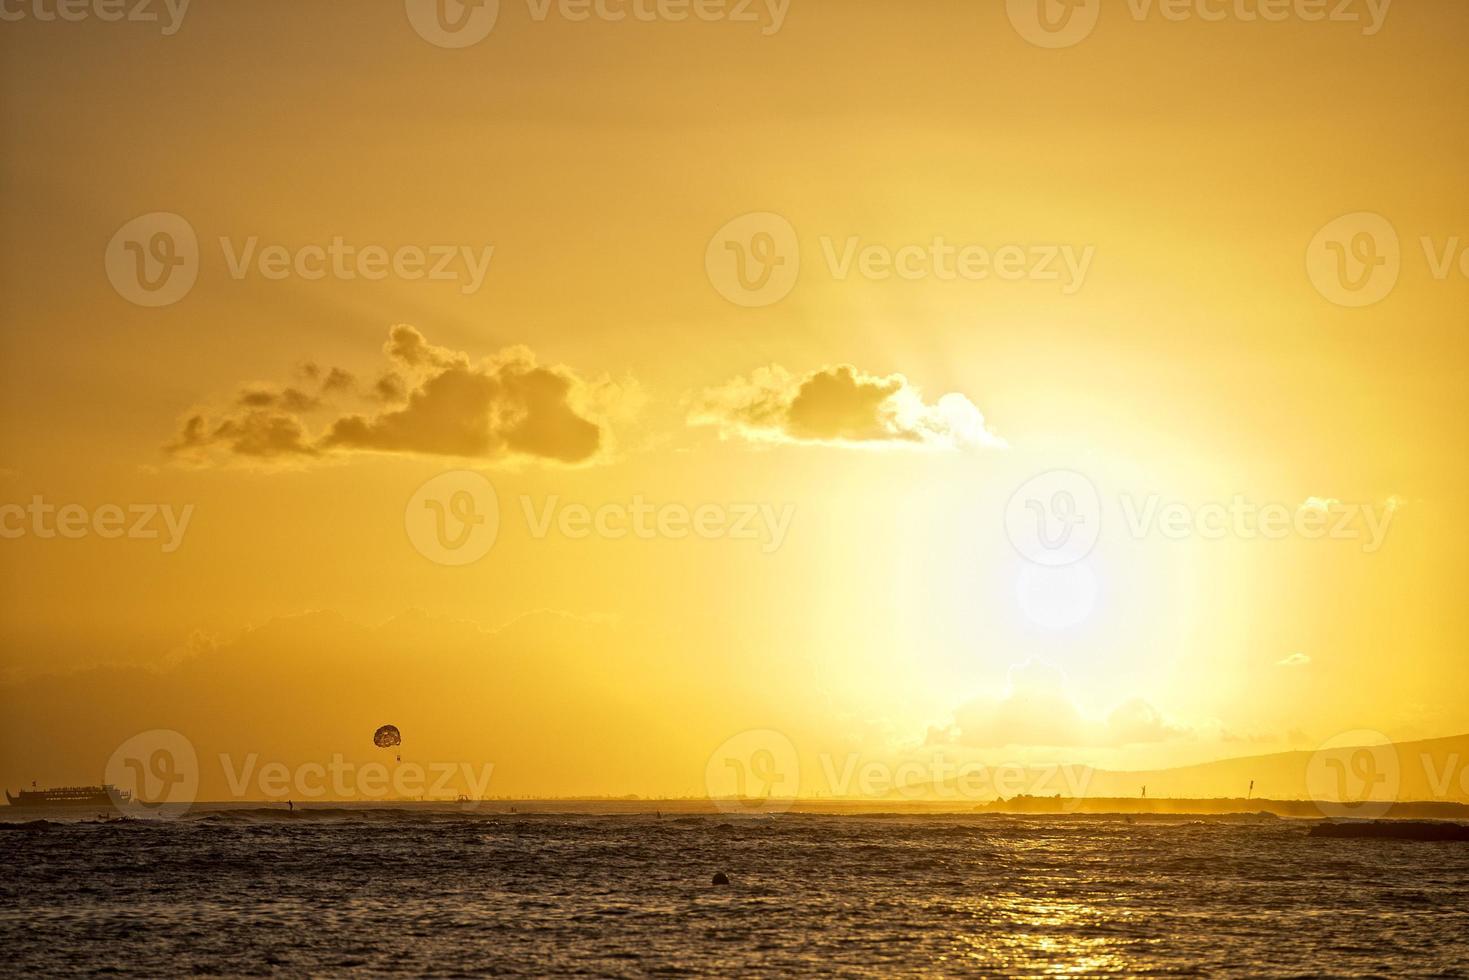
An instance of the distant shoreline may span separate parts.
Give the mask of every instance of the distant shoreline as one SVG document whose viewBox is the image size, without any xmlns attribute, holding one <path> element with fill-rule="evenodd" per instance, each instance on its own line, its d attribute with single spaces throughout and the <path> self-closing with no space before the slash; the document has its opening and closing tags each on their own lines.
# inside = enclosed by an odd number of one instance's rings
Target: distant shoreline
<svg viewBox="0 0 1469 980">
<path fill-rule="evenodd" d="M 283 800 L 199 801 L 186 808 L 192 814 L 266 810 L 303 815 L 316 811 L 363 811 L 393 809 L 424 812 L 532 815 L 620 815 L 707 816 L 826 815 L 903 816 L 1068 816 L 1169 819 L 1205 817 L 1244 819 L 1334 819 L 1469 820 L 1469 804 L 1443 801 L 1414 801 L 1358 808 L 1309 800 L 1219 799 L 1018 797 L 1007 801 L 881 800 L 800 799 L 796 800 L 627 799 L 583 798 L 461 801 L 441 800 L 294 801 L 291 810 Z M 96 806 L 9 806 L 0 807 L 0 820 L 51 816 L 77 818 L 94 817 L 104 809 Z"/>
</svg>

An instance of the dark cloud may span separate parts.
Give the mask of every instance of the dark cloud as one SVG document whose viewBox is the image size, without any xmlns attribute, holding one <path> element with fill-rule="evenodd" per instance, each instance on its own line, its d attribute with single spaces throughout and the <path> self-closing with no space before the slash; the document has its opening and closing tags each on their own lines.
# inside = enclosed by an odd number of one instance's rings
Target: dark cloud
<svg viewBox="0 0 1469 980">
<path fill-rule="evenodd" d="M 408 392 L 406 383 L 402 377 L 395 373 L 389 372 L 380 377 L 373 387 L 371 393 L 373 398 L 383 403 L 392 404 L 400 403 L 406 400 Z"/>
<path fill-rule="evenodd" d="M 201 463 L 235 456 L 257 460 L 301 458 L 356 451 L 414 454 L 481 459 L 532 458 L 571 464 L 589 462 L 607 447 L 604 425 L 593 417 L 609 397 L 606 385 L 588 385 L 567 369 L 539 365 L 531 351 L 517 347 L 476 363 L 466 354 L 432 346 L 415 328 L 402 325 L 393 328 L 384 351 L 399 367 L 384 374 L 365 396 L 389 407 L 379 411 L 339 414 L 325 423 L 323 436 L 313 439 L 300 415 L 322 408 L 325 400 L 296 389 L 253 384 L 240 394 L 236 408 L 217 419 L 201 412 L 185 421 L 182 433 L 168 448 L 174 455 Z M 301 374 L 318 382 L 323 393 L 356 389 L 354 376 L 341 368 L 324 369 L 308 362 Z"/>
<path fill-rule="evenodd" d="M 468 366 L 469 356 L 430 345 L 417 329 L 408 325 L 400 324 L 391 328 L 389 338 L 383 350 L 392 359 L 412 368 L 443 368 L 457 363 Z"/>
<path fill-rule="evenodd" d="M 519 359 L 497 365 L 475 368 L 453 365 L 434 373 L 409 395 L 406 407 L 371 417 L 357 415 L 336 420 L 321 443 L 324 447 L 471 457 L 497 457 L 514 453 L 572 463 L 585 461 L 596 453 L 601 441 L 600 427 L 575 413 L 569 402 L 573 378 Z"/>
<path fill-rule="evenodd" d="M 915 439 L 917 433 L 889 424 L 891 414 L 887 407 L 890 399 L 905 386 L 901 376 L 885 379 L 861 377 L 851 366 L 843 365 L 812 374 L 801 383 L 794 397 L 785 408 L 786 423 L 791 434 L 801 439 L 866 441 L 890 438 Z"/>
<path fill-rule="evenodd" d="M 278 390 L 263 386 L 243 389 L 237 400 L 242 407 L 253 409 L 270 408 L 279 408 L 289 412 L 298 413 L 314 411 L 322 405 L 321 399 L 293 387 Z"/>
<path fill-rule="evenodd" d="M 215 451 L 222 450 L 236 456 L 259 461 L 309 458 L 319 455 L 318 450 L 310 444 L 306 428 L 294 415 L 267 409 L 251 408 L 212 422 L 203 415 L 190 416 L 184 423 L 178 438 L 166 448 L 172 455 L 198 462 L 206 461 Z"/>
<path fill-rule="evenodd" d="M 351 391 L 355 386 L 355 378 L 351 373 L 341 368 L 332 367 L 322 382 L 322 392 L 340 392 Z"/>
<path fill-rule="evenodd" d="M 987 430 L 980 411 L 962 394 L 949 394 L 929 405 L 903 375 L 878 376 L 866 374 L 848 364 L 829 366 L 798 377 L 776 364 L 703 393 L 689 416 L 690 425 L 718 427 L 723 434 L 758 442 L 814 443 L 866 447 L 897 445 L 942 449 L 1004 444 Z"/>
</svg>

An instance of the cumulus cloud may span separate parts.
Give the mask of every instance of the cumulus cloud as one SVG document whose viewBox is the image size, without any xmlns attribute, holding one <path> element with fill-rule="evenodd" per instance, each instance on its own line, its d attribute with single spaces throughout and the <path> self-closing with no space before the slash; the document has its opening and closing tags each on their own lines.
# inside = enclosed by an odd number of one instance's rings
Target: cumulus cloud
<svg viewBox="0 0 1469 980">
<path fill-rule="evenodd" d="M 1304 667 L 1312 663 L 1312 659 L 1309 655 L 1299 652 L 1294 652 L 1276 663 L 1276 666 L 1286 668 L 1297 668 Z"/>
<path fill-rule="evenodd" d="M 408 394 L 407 384 L 401 376 L 392 372 L 388 372 L 380 377 L 374 384 L 371 390 L 372 397 L 381 402 L 389 404 L 396 404 L 407 400 Z"/>
<path fill-rule="evenodd" d="M 569 373 L 537 365 L 533 353 L 518 347 L 477 365 L 429 347 L 412 327 L 395 328 L 387 350 L 407 367 L 423 369 L 423 380 L 409 393 L 405 407 L 375 415 L 354 415 L 336 419 L 322 441 L 323 447 L 488 458 L 519 454 L 571 463 L 586 461 L 596 453 L 603 437 L 599 425 L 579 415 L 572 402 L 577 379 Z"/>
<path fill-rule="evenodd" d="M 468 354 L 431 345 L 416 328 L 402 324 L 391 329 L 384 351 L 391 365 L 374 383 L 360 390 L 354 374 L 309 363 L 299 373 L 314 390 L 257 383 L 245 386 L 223 413 L 197 412 L 185 420 L 178 438 L 166 448 L 175 456 L 199 463 L 231 458 L 254 460 L 299 460 L 352 452 L 401 453 L 491 460 L 534 459 L 573 464 L 590 462 L 608 449 L 607 420 L 631 392 L 608 382 L 587 382 L 566 368 L 539 364 L 531 350 L 517 346 L 487 359 L 473 360 Z M 352 411 L 336 407 L 341 397 L 355 397 L 378 407 Z M 330 412 L 314 437 L 304 416 L 318 412 Z"/>
<path fill-rule="evenodd" d="M 321 406 L 321 398 L 294 387 L 279 388 L 269 385 L 258 385 L 244 388 L 239 393 L 237 401 L 240 406 L 249 409 L 280 408 L 288 412 L 301 413 L 313 411 Z"/>
<path fill-rule="evenodd" d="M 177 438 L 165 448 L 174 456 L 202 462 L 217 451 L 241 458 L 260 461 L 311 458 L 320 454 L 310 443 L 309 435 L 303 423 L 293 415 L 265 408 L 248 407 L 215 420 L 203 414 L 196 414 L 186 419 Z"/>
<path fill-rule="evenodd" d="M 1034 660 L 1010 668 L 1008 689 L 1001 698 L 981 697 L 966 703 L 955 712 L 952 725 L 930 729 L 929 744 L 954 744 L 973 748 L 1036 747 L 1109 747 L 1159 742 L 1185 734 L 1182 730 L 1173 726 L 1148 702 L 1137 697 L 1120 703 L 1103 719 L 1088 718 L 1067 695 L 1064 672 L 1050 665 Z"/>
<path fill-rule="evenodd" d="M 966 396 L 948 393 L 933 403 L 926 403 L 918 389 L 899 373 L 883 377 L 869 374 L 842 363 L 797 376 L 775 364 L 703 392 L 695 401 L 687 419 L 690 425 L 717 427 L 725 438 L 741 438 L 752 442 L 822 444 L 866 448 L 902 447 L 942 449 L 1005 445 L 986 426 L 982 413 Z"/>
<path fill-rule="evenodd" d="M 325 392 L 351 390 L 357 381 L 351 373 L 339 367 L 323 366 L 311 361 L 302 363 L 297 373 L 310 384 L 317 385 Z"/>
</svg>

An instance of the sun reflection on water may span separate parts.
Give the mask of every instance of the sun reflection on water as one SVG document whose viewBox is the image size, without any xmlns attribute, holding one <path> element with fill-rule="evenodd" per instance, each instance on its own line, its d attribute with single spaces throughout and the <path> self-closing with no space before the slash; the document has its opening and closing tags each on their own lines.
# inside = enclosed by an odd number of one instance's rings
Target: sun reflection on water
<svg viewBox="0 0 1469 980">
<path fill-rule="evenodd" d="M 1118 920 L 1132 918 L 1131 910 L 1103 908 L 1087 902 L 1056 898 L 1042 900 L 1018 895 L 1002 895 L 965 900 L 957 907 L 982 923 L 981 929 L 953 936 L 954 951 L 940 959 L 947 965 L 969 969 L 980 967 L 1007 973 L 1025 973 L 1057 976 L 1138 972 L 1138 964 L 1128 951 L 1139 943 L 1134 933 L 1132 939 L 1119 939 Z"/>
</svg>

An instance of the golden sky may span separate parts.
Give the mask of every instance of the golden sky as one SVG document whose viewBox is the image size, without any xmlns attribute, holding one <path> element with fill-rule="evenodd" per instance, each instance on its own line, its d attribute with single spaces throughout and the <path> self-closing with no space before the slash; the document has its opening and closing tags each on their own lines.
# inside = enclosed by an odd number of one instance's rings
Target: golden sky
<svg viewBox="0 0 1469 980">
<path fill-rule="evenodd" d="M 0 317 L 0 502 L 4 502 L 0 780 L 95 781 L 118 743 L 152 728 L 183 731 L 204 756 L 253 750 L 289 765 L 361 747 L 374 726 L 394 719 L 427 758 L 494 760 L 496 793 L 702 793 L 711 752 L 744 732 L 780 732 L 813 774 L 826 754 L 888 761 L 935 749 L 993 761 L 1062 761 L 1141 769 L 1319 745 L 1358 729 L 1407 740 L 1469 731 L 1465 534 L 1469 244 L 1469 8 L 1455 2 L 1349 3 L 1322 21 L 1257 0 L 1184 4 L 1092 0 L 1047 47 L 1027 41 L 1026 2 L 706 4 L 580 6 L 504 0 L 483 39 L 449 48 L 428 4 L 187 4 L 179 21 L 48 19 L 53 2 L 26 0 L 0 28 Z M 1026 538 L 1050 507 L 1077 507 L 1085 554 L 1036 553 Z M 75 538 L 42 533 L 27 509 L 36 500 L 85 512 Z M 468 513 L 495 524 L 482 556 L 451 548 Z M 104 532 L 149 515 L 154 536 Z"/>
</svg>

